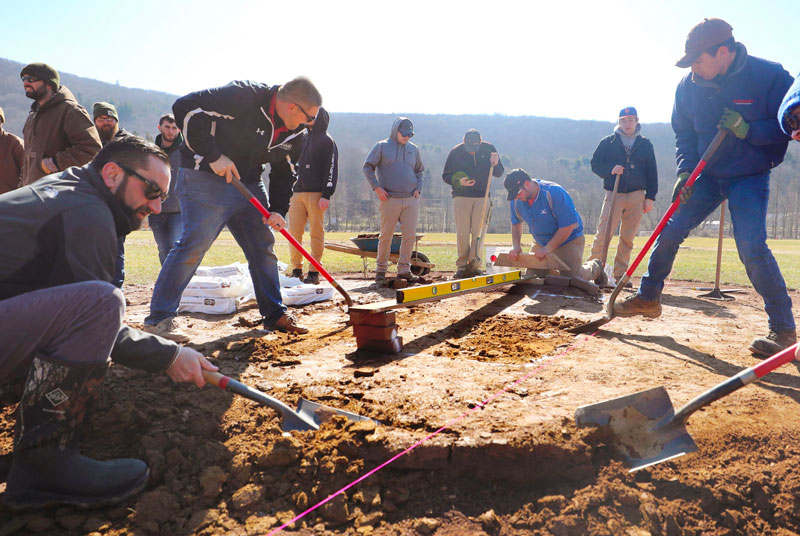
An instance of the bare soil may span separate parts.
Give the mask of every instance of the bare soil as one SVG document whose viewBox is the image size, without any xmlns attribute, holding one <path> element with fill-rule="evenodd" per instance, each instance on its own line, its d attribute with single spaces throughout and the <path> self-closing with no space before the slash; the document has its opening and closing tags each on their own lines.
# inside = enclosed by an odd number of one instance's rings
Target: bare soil
<svg viewBox="0 0 800 536">
<path fill-rule="evenodd" d="M 521 286 L 473 294 L 398 310 L 398 324 L 405 352 L 392 357 L 357 351 L 341 300 L 296 309 L 300 322 L 312 330 L 307 336 L 263 332 L 254 306 L 229 316 L 188 315 L 180 317 L 196 346 L 219 365 L 223 373 L 293 405 L 302 398 L 371 417 L 378 425 L 333 418 L 318 431 L 283 433 L 277 412 L 215 388 L 173 384 L 168 378 L 112 365 L 104 393 L 83 437 L 83 452 L 98 458 L 132 456 L 147 460 L 152 472 L 147 491 L 121 506 L 90 511 L 62 508 L 17 515 L 0 505 L 0 534 L 86 534 L 99 535 L 266 534 L 421 440 L 425 441 L 286 529 L 285 533 L 369 535 L 487 535 L 510 534 L 563 535 L 787 535 L 800 533 L 800 426 L 797 419 L 800 384 L 797 369 L 792 363 L 690 417 L 688 428 L 700 451 L 630 474 L 608 431 L 576 427 L 573 418 L 576 407 L 664 385 L 676 407 L 757 361 L 746 350 L 751 339 L 767 332 L 762 300 L 750 290 L 730 302 L 702 301 L 688 283 L 672 282 L 665 291 L 660 319 L 615 319 L 593 336 L 568 334 L 568 327 L 602 316 L 603 303 L 571 287 Z M 389 297 L 394 293 L 350 273 L 338 279 L 361 304 Z M 127 287 L 129 324 L 139 325 L 146 314 L 152 287 Z M 10 458 L 15 406 L 0 410 L 0 455 Z"/>
</svg>

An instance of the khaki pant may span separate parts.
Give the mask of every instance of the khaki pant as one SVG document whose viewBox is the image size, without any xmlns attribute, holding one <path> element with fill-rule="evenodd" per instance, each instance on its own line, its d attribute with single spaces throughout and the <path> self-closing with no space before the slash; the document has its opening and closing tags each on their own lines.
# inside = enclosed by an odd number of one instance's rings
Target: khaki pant
<svg viewBox="0 0 800 536">
<path fill-rule="evenodd" d="M 290 233 L 298 242 L 302 243 L 306 221 L 309 223 L 311 244 L 311 254 L 317 261 L 321 261 L 324 249 L 324 231 L 323 222 L 325 211 L 319 209 L 318 204 L 321 197 L 321 192 L 294 192 L 290 200 L 290 205 L 288 213 L 288 228 Z M 293 269 L 302 269 L 303 263 L 303 256 L 295 247 L 290 247 L 290 261 Z M 309 268 L 310 272 L 316 269 Z"/>
<path fill-rule="evenodd" d="M 582 259 L 585 246 L 585 237 L 583 235 L 561 246 L 552 252 L 558 256 L 571 269 L 567 272 L 559 272 L 560 275 L 572 277 L 578 277 L 587 281 L 594 281 L 602 273 L 602 266 L 599 261 L 589 260 L 582 264 Z M 543 276 L 548 274 L 548 270 L 544 269 L 540 270 L 531 270 L 532 275 Z M 530 249 L 533 251 L 535 245 Z"/>
<path fill-rule="evenodd" d="M 478 249 L 478 241 L 480 236 L 483 204 L 484 204 L 484 197 L 477 198 L 456 196 L 453 201 L 457 239 L 457 248 L 458 256 L 456 262 L 457 269 L 465 268 L 471 265 L 476 269 L 480 268 L 481 260 L 481 253 Z"/>
<path fill-rule="evenodd" d="M 397 222 L 400 223 L 402 236 L 397 269 L 398 273 L 408 273 L 410 269 L 410 261 L 416 234 L 416 228 L 419 211 L 419 199 L 414 197 L 402 198 L 390 198 L 386 201 L 380 203 L 380 230 L 376 266 L 376 271 L 385 273 L 387 271 L 392 239 Z"/>
<path fill-rule="evenodd" d="M 629 193 L 617 193 L 613 216 L 609 219 L 612 192 L 606 191 L 596 234 L 592 247 L 589 260 L 600 259 L 604 248 L 604 240 L 609 223 L 612 225 L 612 237 L 618 224 L 621 220 L 619 241 L 615 258 L 613 274 L 615 279 L 621 278 L 628 269 L 634 239 L 638 231 L 639 225 L 643 215 L 645 196 L 645 190 L 639 190 Z"/>
</svg>

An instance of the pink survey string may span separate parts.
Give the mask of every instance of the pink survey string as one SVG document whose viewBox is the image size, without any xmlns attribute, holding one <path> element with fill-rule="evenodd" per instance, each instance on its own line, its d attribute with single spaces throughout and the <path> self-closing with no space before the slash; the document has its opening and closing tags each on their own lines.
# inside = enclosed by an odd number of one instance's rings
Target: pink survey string
<svg viewBox="0 0 800 536">
<path fill-rule="evenodd" d="M 484 402 L 478 404 L 461 415 L 453 419 L 435 431 L 430 434 L 363 475 L 349 484 L 343 487 L 323 500 L 299 514 L 292 519 L 268 533 L 267 536 L 271 536 L 280 532 L 331 500 L 395 461 L 429 440 L 441 432 L 467 417 L 475 411 L 484 407 L 519 383 L 527 379 L 549 364 L 590 338 L 595 336 L 597 331 L 563 350 L 562 352 L 541 363 L 530 372 L 502 389 Z"/>
</svg>

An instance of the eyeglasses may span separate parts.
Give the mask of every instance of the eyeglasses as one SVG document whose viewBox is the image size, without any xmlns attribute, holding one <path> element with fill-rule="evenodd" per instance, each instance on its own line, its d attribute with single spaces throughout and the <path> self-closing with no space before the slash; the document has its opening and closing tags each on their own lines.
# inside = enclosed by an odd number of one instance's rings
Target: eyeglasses
<svg viewBox="0 0 800 536">
<path fill-rule="evenodd" d="M 311 116 L 303 109 L 301 105 L 295 102 L 294 104 L 298 107 L 305 116 L 307 120 L 306 122 L 309 123 L 314 122 L 316 118 L 316 116 Z"/>
<path fill-rule="evenodd" d="M 784 119 L 786 123 L 792 131 L 800 129 L 800 117 L 794 114 L 798 112 L 796 109 L 793 113 L 786 115 Z"/>
<path fill-rule="evenodd" d="M 160 198 L 162 204 L 168 197 L 168 192 L 163 191 L 162 188 L 152 181 L 144 177 L 126 166 L 116 163 L 127 175 L 133 176 L 145 183 L 146 186 L 144 195 L 147 199 L 152 200 Z"/>
<path fill-rule="evenodd" d="M 25 83 L 33 83 L 38 82 L 41 80 L 39 78 L 32 76 L 28 75 L 25 75 L 21 76 L 21 81 Z"/>
<path fill-rule="evenodd" d="M 399 131 L 399 134 L 404 137 L 409 137 L 407 138 L 413 137 L 414 133 L 413 132 L 403 131 Z"/>
</svg>

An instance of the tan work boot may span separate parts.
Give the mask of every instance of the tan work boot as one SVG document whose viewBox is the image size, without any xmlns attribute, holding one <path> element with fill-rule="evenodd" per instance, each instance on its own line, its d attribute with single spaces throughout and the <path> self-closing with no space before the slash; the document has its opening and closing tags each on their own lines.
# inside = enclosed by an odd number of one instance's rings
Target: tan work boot
<svg viewBox="0 0 800 536">
<path fill-rule="evenodd" d="M 301 326 L 297 325 L 296 320 L 292 314 L 284 313 L 274 324 L 270 325 L 264 324 L 264 328 L 268 330 L 302 334 L 308 333 L 308 329 Z"/>
<path fill-rule="evenodd" d="M 145 324 L 143 327 L 143 331 L 149 333 L 154 334 L 181 344 L 189 343 L 191 339 L 190 336 L 183 332 L 174 317 L 169 317 L 154 325 Z"/>
<path fill-rule="evenodd" d="M 655 318 L 660 316 L 662 311 L 662 307 L 659 301 L 647 301 L 642 299 L 637 295 L 633 295 L 620 302 L 615 304 L 613 310 L 615 316 L 628 317 L 640 315 L 651 318 Z"/>
<path fill-rule="evenodd" d="M 767 358 L 783 350 L 796 343 L 796 330 L 788 330 L 786 331 L 770 331 L 766 337 L 759 337 L 753 340 L 749 349 L 756 357 Z"/>
</svg>

